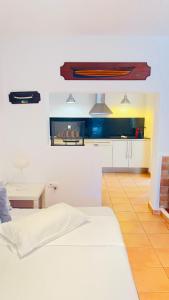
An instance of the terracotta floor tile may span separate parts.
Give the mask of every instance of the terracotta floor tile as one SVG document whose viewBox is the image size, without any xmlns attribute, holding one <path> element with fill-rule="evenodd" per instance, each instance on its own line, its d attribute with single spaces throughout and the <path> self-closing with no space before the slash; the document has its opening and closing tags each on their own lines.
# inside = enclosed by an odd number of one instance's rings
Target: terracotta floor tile
<svg viewBox="0 0 169 300">
<path fill-rule="evenodd" d="M 133 207 L 136 212 L 150 212 L 150 208 L 149 210 L 148 204 L 142 203 L 144 204 L 132 204 Z"/>
<path fill-rule="evenodd" d="M 149 194 L 150 176 L 146 174 L 108 173 L 103 173 L 103 202 L 105 206 L 113 207 L 120 224 L 124 241 L 127 247 L 129 259 L 130 260 L 134 278 L 136 282 L 140 300 L 169 300 L 169 230 L 164 220 L 159 216 L 154 216 L 148 208 Z"/>
<path fill-rule="evenodd" d="M 112 189 L 107 189 L 107 190 L 112 197 L 118 196 L 122 197 L 122 196 L 126 198 L 127 198 L 127 194 L 126 196 L 125 192 L 121 191 L 113 190 L 114 189 L 110 190 Z"/>
<path fill-rule="evenodd" d="M 156 248 L 168 248 L 169 244 L 169 234 L 148 234 L 148 237 L 151 242 L 153 247 Z"/>
<path fill-rule="evenodd" d="M 120 197 L 124 196 L 126 199 L 127 195 L 124 193 L 126 192 L 120 191 L 115 190 L 111 189 L 106 190 L 108 191 L 110 195 L 114 197 L 119 195 Z"/>
<path fill-rule="evenodd" d="M 150 212 L 137 212 L 138 219 L 141 221 L 159 221 L 157 220 L 164 222 L 163 218 L 159 215 L 154 215 Z"/>
<path fill-rule="evenodd" d="M 133 208 L 131 204 L 129 203 L 115 203 L 117 204 L 113 204 L 113 210 L 116 212 L 120 211 L 123 212 L 132 212 L 133 210 Z"/>
<path fill-rule="evenodd" d="M 123 238 L 127 247 L 152 247 L 150 242 L 145 233 L 129 234 L 125 234 L 124 232 L 123 237 Z"/>
<path fill-rule="evenodd" d="M 111 208 L 111 203 L 107 200 L 104 199 L 104 201 L 102 201 L 102 205 L 105 206 L 109 207 L 110 206 Z"/>
<path fill-rule="evenodd" d="M 127 197 L 131 204 L 133 205 L 137 204 L 135 205 L 140 204 L 147 204 L 148 206 L 149 199 L 147 198 L 133 198 Z"/>
<path fill-rule="evenodd" d="M 102 197 L 102 205 L 105 206 L 109 206 L 107 207 L 111 206 L 111 202 L 110 202 L 109 198 L 105 197 Z"/>
<path fill-rule="evenodd" d="M 120 211 L 116 211 L 116 215 L 119 221 L 133 221 L 137 220 L 137 218 L 136 214 L 132 211 L 124 211 L 126 212 Z"/>
<path fill-rule="evenodd" d="M 169 233 L 169 231 L 166 225 L 163 221 L 141 221 L 141 223 L 146 233 L 150 234 L 157 233 Z"/>
<path fill-rule="evenodd" d="M 110 198 L 111 203 L 118 204 L 122 203 L 126 203 L 131 204 L 129 200 L 128 200 L 126 196 L 126 198 L 124 197 L 115 197 L 109 196 Z"/>
<path fill-rule="evenodd" d="M 161 293 L 140 293 L 139 296 L 140 300 L 168 300 L 169 298 L 169 294 L 168 292 L 165 292 Z"/>
<path fill-rule="evenodd" d="M 133 268 L 134 267 L 143 267 L 141 266 L 148 267 L 161 267 L 160 261 L 159 260 L 153 248 L 133 248 L 131 247 L 127 249 L 128 255 L 129 260 Z"/>
<path fill-rule="evenodd" d="M 146 197 L 150 196 L 148 195 L 150 194 L 146 192 L 142 193 L 144 192 L 140 192 L 139 188 L 137 191 L 126 191 L 127 196 L 130 197 L 143 197 L 141 198 Z"/>
<path fill-rule="evenodd" d="M 123 222 L 120 222 L 121 230 L 124 233 L 144 233 L 144 231 L 140 223 L 136 221 L 127 221 Z"/>
<path fill-rule="evenodd" d="M 166 221 L 163 217 L 164 223 L 165 221 L 166 226 L 168 229 L 169 231 L 169 225 L 168 220 L 166 223 Z"/>
<path fill-rule="evenodd" d="M 104 177 L 104 178 L 107 183 L 110 183 L 117 184 L 115 183 L 119 184 L 119 181 L 117 177 Z"/>
<path fill-rule="evenodd" d="M 169 279 L 169 267 L 166 268 L 166 266 L 164 269 Z"/>
<path fill-rule="evenodd" d="M 139 187 L 139 191 L 144 194 L 148 194 L 146 195 L 150 196 L 150 192 L 149 187 L 147 188 Z"/>
<path fill-rule="evenodd" d="M 130 191 L 131 190 L 131 193 L 133 192 L 137 192 L 138 190 L 138 188 L 135 184 L 135 183 L 131 181 L 132 182 L 127 182 L 123 181 L 125 182 L 120 182 L 121 186 L 122 189 L 126 191 L 128 190 L 129 193 Z M 134 191 L 132 191 L 131 189 L 133 189 L 131 188 L 135 187 Z"/>
<path fill-rule="evenodd" d="M 138 180 L 136 179 L 134 180 L 137 186 L 144 189 L 148 189 L 149 191 L 150 181 L 152 180 L 144 179 Z"/>
<path fill-rule="evenodd" d="M 156 253 L 161 263 L 164 267 L 169 267 L 169 245 L 168 243 L 168 248 L 166 248 L 156 249 Z"/>
<path fill-rule="evenodd" d="M 109 197 L 108 192 L 106 190 L 102 190 L 101 196 L 102 194 L 102 199 L 108 197 Z"/>
<path fill-rule="evenodd" d="M 130 194 L 130 192 L 139 193 L 140 189 L 136 186 L 127 186 L 129 187 L 125 186 L 124 185 L 123 189 L 125 192 L 129 192 Z"/>
<path fill-rule="evenodd" d="M 120 185 L 116 184 L 107 184 L 106 182 L 106 184 L 108 191 L 112 191 L 113 193 L 113 191 L 121 193 L 123 193 L 123 190 L 122 190 Z"/>
<path fill-rule="evenodd" d="M 127 199 L 127 196 L 125 194 L 121 193 L 116 193 L 109 191 L 108 192 L 110 197 L 113 198 L 123 198 Z"/>
<path fill-rule="evenodd" d="M 135 186 L 135 184 L 133 180 L 130 180 L 126 178 L 127 179 L 123 178 L 119 178 L 119 183 L 122 185 L 120 186 L 125 186 L 125 187 L 130 186 L 133 187 L 131 186 Z"/>
<path fill-rule="evenodd" d="M 108 203 L 105 202 L 101 204 L 103 205 L 101 206 L 106 207 L 110 207 L 111 209 L 111 204 L 107 202 Z"/>
<path fill-rule="evenodd" d="M 133 269 L 134 279 L 139 293 L 150 292 L 169 292 L 169 279 L 166 274 L 163 268 L 149 268 L 141 267 L 139 268 L 135 268 Z"/>
<path fill-rule="evenodd" d="M 106 186 L 108 190 L 111 190 L 122 191 L 121 187 L 119 183 L 111 183 L 106 181 Z"/>
<path fill-rule="evenodd" d="M 140 192 L 139 191 L 135 192 L 137 191 L 133 192 L 129 192 L 127 191 L 125 192 L 128 197 L 139 197 L 140 196 Z"/>
<path fill-rule="evenodd" d="M 104 205 L 108 205 L 108 207 L 111 203 L 109 197 L 103 196 L 102 197 L 102 201 Z"/>
<path fill-rule="evenodd" d="M 138 178 L 133 178 L 133 179 L 136 183 L 141 184 L 147 185 L 150 184 L 151 177 L 150 176 L 148 177 L 143 177 L 141 178 L 139 174 Z"/>
<path fill-rule="evenodd" d="M 124 195 L 124 192 L 121 188 L 120 186 L 116 186 L 112 185 L 113 186 L 107 186 L 107 189 L 113 193 L 123 193 Z"/>
<path fill-rule="evenodd" d="M 109 191 L 123 193 L 123 190 L 122 190 L 120 185 L 111 184 L 113 185 L 111 185 L 106 183 L 107 190 Z"/>
<path fill-rule="evenodd" d="M 115 183 L 119 184 L 118 179 L 111 177 L 113 178 L 109 177 L 111 178 L 105 177 L 104 176 L 104 181 L 108 184 L 117 184 Z"/>
<path fill-rule="evenodd" d="M 139 193 L 136 195 L 131 194 L 127 195 L 129 199 L 141 199 L 139 200 L 143 199 L 147 199 L 145 200 L 149 199 L 149 195 L 144 193 L 140 193 L 142 192 Z"/>
</svg>

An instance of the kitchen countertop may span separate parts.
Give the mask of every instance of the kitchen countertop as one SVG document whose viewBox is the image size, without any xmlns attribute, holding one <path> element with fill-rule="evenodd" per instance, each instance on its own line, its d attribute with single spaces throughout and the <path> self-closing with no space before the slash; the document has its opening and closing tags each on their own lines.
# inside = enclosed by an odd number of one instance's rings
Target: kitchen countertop
<svg viewBox="0 0 169 300">
<path fill-rule="evenodd" d="M 117 140 L 148 140 L 146 139 L 150 140 L 151 139 L 146 137 L 142 138 L 128 137 L 123 138 L 125 137 L 118 136 L 114 136 L 110 138 L 95 138 L 89 139 L 85 138 L 84 141 L 92 142 L 93 141 L 98 141 L 102 142 L 100 141 L 104 141 L 108 140 L 106 141 Z"/>
</svg>

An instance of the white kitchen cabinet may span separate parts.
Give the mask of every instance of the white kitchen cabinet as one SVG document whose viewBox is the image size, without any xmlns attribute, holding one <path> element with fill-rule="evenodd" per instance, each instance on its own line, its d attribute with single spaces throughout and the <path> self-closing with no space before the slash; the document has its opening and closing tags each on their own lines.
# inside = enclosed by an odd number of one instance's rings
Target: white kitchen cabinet
<svg viewBox="0 0 169 300">
<path fill-rule="evenodd" d="M 110 141 L 99 141 L 95 140 L 97 141 L 89 141 L 85 142 L 85 146 L 99 147 L 98 148 L 100 153 L 100 157 L 101 167 L 111 167 L 113 166 L 112 155 L 112 142 Z"/>
<path fill-rule="evenodd" d="M 150 152 L 150 140 L 147 140 L 144 139 L 140 140 L 114 140 L 112 144 L 113 146 L 113 167 L 116 168 L 120 167 L 121 168 L 149 168 Z"/>
<path fill-rule="evenodd" d="M 128 141 L 126 140 L 116 140 L 112 142 L 113 147 L 112 152 L 113 150 L 113 167 L 116 168 L 120 167 L 121 168 L 125 168 L 129 167 L 128 150 Z"/>
<path fill-rule="evenodd" d="M 150 154 L 150 141 L 148 140 L 132 140 L 129 145 L 129 167 L 134 168 L 149 168 Z"/>
<path fill-rule="evenodd" d="M 87 146 L 98 147 L 100 154 L 100 161 L 101 167 L 126 168 L 149 168 L 150 154 L 150 140 L 142 139 L 138 140 L 118 139 L 116 140 L 86 140 L 85 142 L 85 146 Z"/>
<path fill-rule="evenodd" d="M 99 145 L 100 152 L 101 156 L 101 166 L 104 167 L 112 167 L 113 163 L 112 156 L 112 144 L 107 144 L 102 145 Z"/>
</svg>

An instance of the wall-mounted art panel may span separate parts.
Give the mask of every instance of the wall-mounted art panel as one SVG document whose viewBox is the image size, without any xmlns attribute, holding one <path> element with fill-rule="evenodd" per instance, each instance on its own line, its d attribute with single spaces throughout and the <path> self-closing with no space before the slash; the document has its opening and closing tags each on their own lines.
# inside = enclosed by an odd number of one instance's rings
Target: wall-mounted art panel
<svg viewBox="0 0 169 300">
<path fill-rule="evenodd" d="M 36 91 L 20 91 L 18 92 L 11 92 L 9 95 L 9 101 L 13 104 L 27 104 L 38 103 L 40 100 L 40 93 L 39 93 Z"/>
<path fill-rule="evenodd" d="M 65 62 L 63 66 L 61 66 L 60 71 L 61 76 L 63 76 L 65 80 L 144 80 L 151 74 L 151 69 L 146 62 Z"/>
</svg>

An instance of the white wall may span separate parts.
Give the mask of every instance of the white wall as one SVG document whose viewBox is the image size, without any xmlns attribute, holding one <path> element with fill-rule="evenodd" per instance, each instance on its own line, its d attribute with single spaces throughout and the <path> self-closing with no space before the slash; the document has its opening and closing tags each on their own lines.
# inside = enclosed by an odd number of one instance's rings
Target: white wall
<svg viewBox="0 0 169 300">
<path fill-rule="evenodd" d="M 52 117 L 78 117 L 76 116 L 83 117 L 89 117 L 89 111 L 94 104 L 95 100 L 95 94 L 89 93 L 76 93 L 78 92 L 73 93 L 73 97 L 75 98 L 76 102 L 75 104 L 68 104 L 67 105 L 66 100 L 68 97 L 69 93 L 58 93 L 54 92 L 56 93 L 50 93 L 49 96 L 49 115 Z"/>
<path fill-rule="evenodd" d="M 77 117 L 75 116 L 84 117 L 90 117 L 89 112 L 92 107 L 96 101 L 96 94 L 92 93 L 80 93 L 74 92 L 73 95 L 77 103 L 73 104 L 66 104 L 66 100 L 69 94 L 70 93 L 50 93 L 49 97 L 50 115 L 52 117 Z M 123 117 L 145 117 L 147 102 L 146 104 L 145 94 L 141 93 L 129 93 L 127 95 L 131 102 L 131 104 L 127 105 L 120 103 L 124 96 L 124 91 L 120 93 L 112 93 L 110 92 L 105 94 L 105 101 L 112 111 L 112 115 L 107 116 L 110 117 L 116 118 Z"/>
<path fill-rule="evenodd" d="M 145 126 L 145 136 L 148 137 L 152 137 L 153 133 L 153 127 L 155 121 L 156 123 L 155 116 L 154 118 L 156 104 L 155 103 L 157 96 L 158 95 L 150 94 L 145 94 Z M 158 99 L 157 101 L 159 101 Z M 159 95 L 158 96 L 159 98 Z"/>
<path fill-rule="evenodd" d="M 169 95 L 168 82 L 169 64 L 168 60 L 169 46 L 169 40 L 165 38 L 127 38 L 105 37 L 65 38 L 63 39 L 54 37 L 40 38 L 18 37 L 18 39 L 1 41 L 2 48 L 1 53 L 3 80 L 3 84 L 1 94 L 2 110 L 0 114 L 4 116 L 3 127 L 5 127 L 6 144 L 2 143 L 5 150 L 4 161 L 9 161 L 13 153 L 21 150 L 27 151 L 32 155 L 36 152 L 42 163 L 49 158 L 43 155 L 48 146 L 48 119 L 49 109 L 48 105 L 49 93 L 56 92 L 116 92 L 123 91 L 127 92 L 158 93 L 160 97 L 158 111 L 158 115 L 156 119 L 156 134 L 154 142 L 153 174 L 152 181 L 156 189 L 152 196 L 152 206 L 156 209 L 159 204 L 159 165 L 162 153 L 169 153 L 168 131 L 169 123 Z M 152 69 L 152 75 L 145 81 L 66 81 L 59 75 L 60 67 L 65 61 L 147 61 Z M 37 90 L 41 93 L 42 99 L 41 103 L 37 105 L 16 106 L 9 103 L 7 95 L 12 90 Z M 32 174 L 39 173 L 32 166 L 31 170 Z M 7 174 L 11 173 L 11 168 L 8 164 Z"/>
<path fill-rule="evenodd" d="M 4 84 L 3 77 L 3 59 L 1 55 L 0 56 L 0 181 L 2 177 L 3 179 L 4 169 L 4 154 L 5 146 L 4 148 L 5 138 L 5 118 L 4 109 L 5 101 L 3 101 L 3 82 Z M 2 48 L 2 44 L 0 44 L 0 53 L 3 53 Z"/>
<path fill-rule="evenodd" d="M 112 111 L 113 114 L 106 116 L 112 118 L 145 118 L 145 134 L 144 136 L 148 138 L 152 138 L 152 128 L 154 119 L 153 118 L 154 104 L 153 106 L 154 100 L 154 94 L 139 93 L 133 92 L 128 93 L 127 96 L 130 101 L 130 104 L 121 104 L 121 101 L 124 97 L 124 91 L 120 93 L 111 92 L 105 93 L 105 101 L 108 106 Z M 73 96 L 76 102 L 72 104 L 67 104 L 66 101 L 70 93 L 58 93 L 50 93 L 49 98 L 49 117 L 91 117 L 89 112 L 96 101 L 96 94 L 92 93 L 83 92 L 79 93 L 75 92 L 74 91 Z"/>
</svg>

